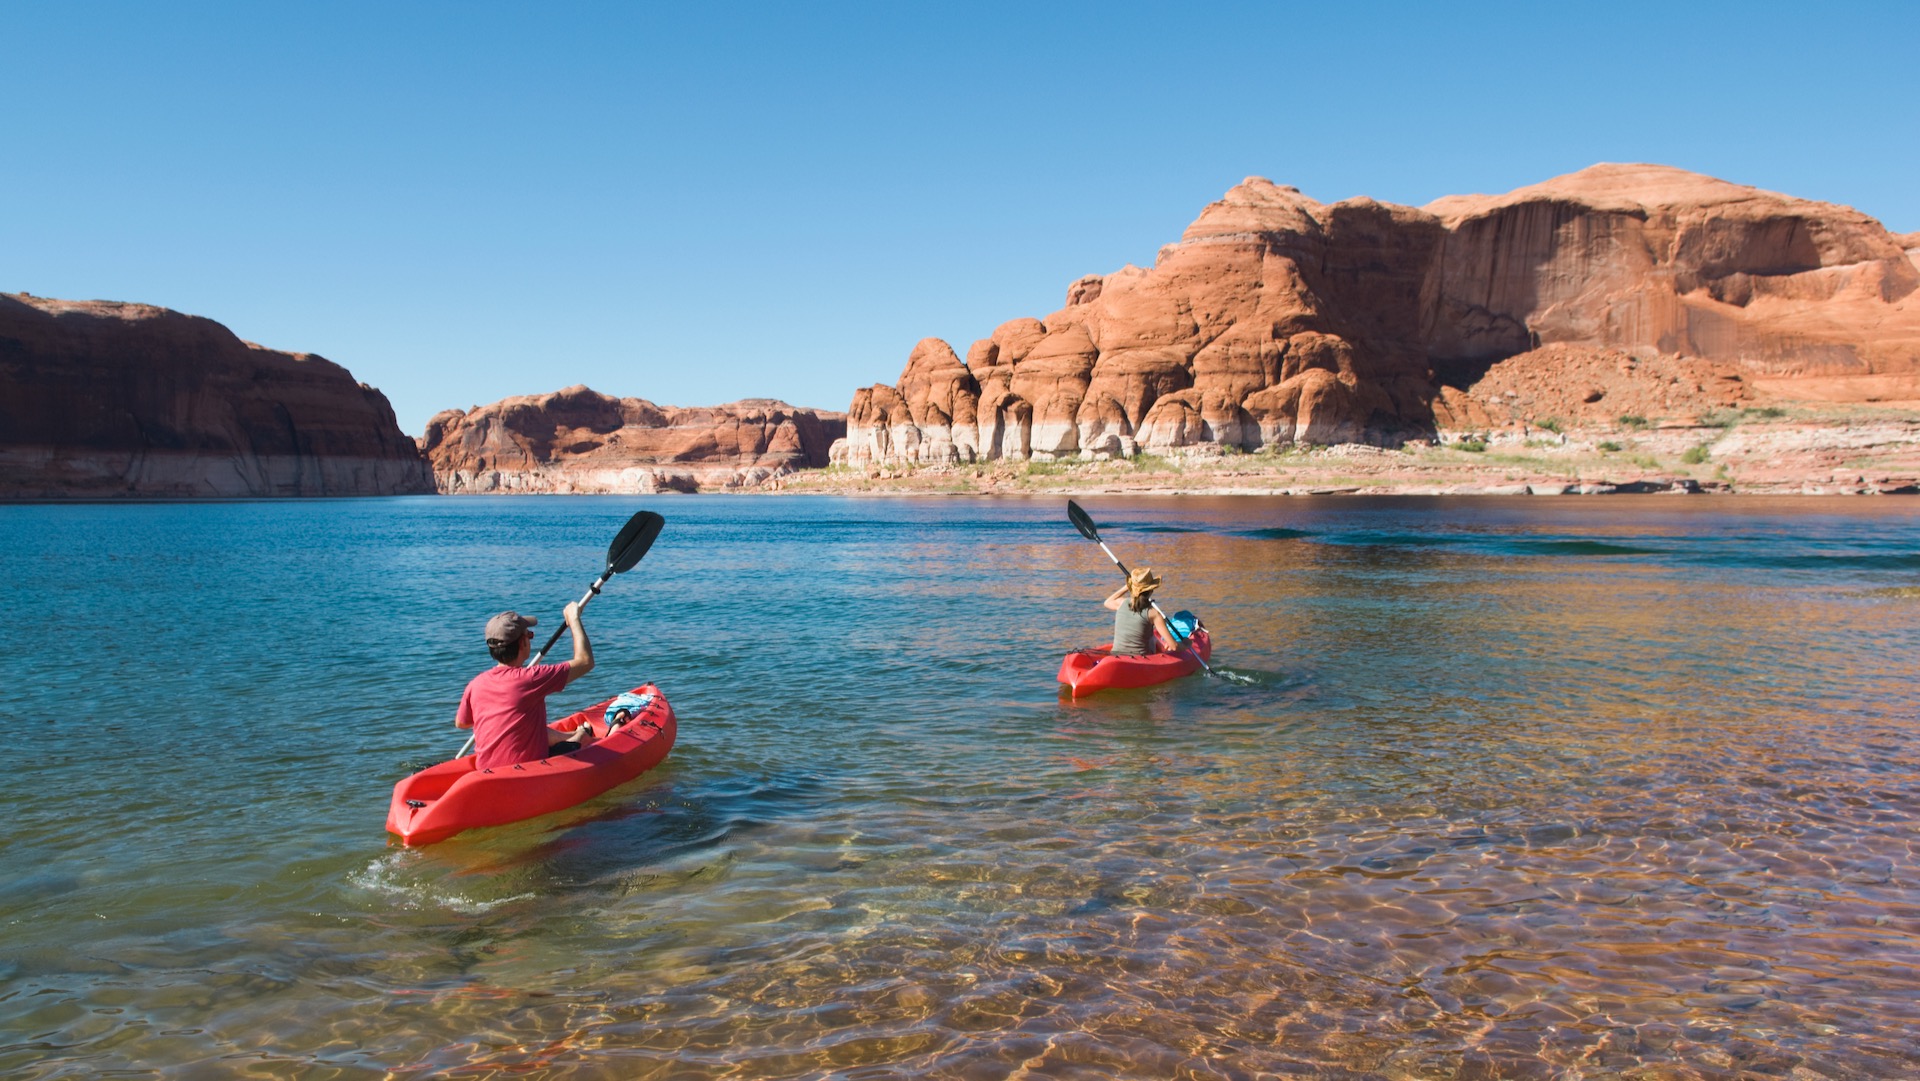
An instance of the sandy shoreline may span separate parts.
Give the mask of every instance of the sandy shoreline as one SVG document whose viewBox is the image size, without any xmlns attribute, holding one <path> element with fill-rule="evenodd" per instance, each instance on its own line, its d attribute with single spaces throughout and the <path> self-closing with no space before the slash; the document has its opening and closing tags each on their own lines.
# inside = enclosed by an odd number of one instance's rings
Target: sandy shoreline
<svg viewBox="0 0 1920 1081">
<path fill-rule="evenodd" d="M 840 494 L 1124 494 L 1403 495 L 1802 494 L 1815 495 L 1920 494 L 1920 414 L 1890 411 L 1835 423 L 1760 415 L 1714 424 L 1624 426 L 1566 431 L 1520 425 L 1511 430 L 1389 449 L 1355 444 L 1240 454 L 1207 447 L 1176 456 L 1141 455 L 1130 460 L 990 463 L 861 469 L 832 468 L 787 474 L 753 490 L 772 492 Z"/>
</svg>

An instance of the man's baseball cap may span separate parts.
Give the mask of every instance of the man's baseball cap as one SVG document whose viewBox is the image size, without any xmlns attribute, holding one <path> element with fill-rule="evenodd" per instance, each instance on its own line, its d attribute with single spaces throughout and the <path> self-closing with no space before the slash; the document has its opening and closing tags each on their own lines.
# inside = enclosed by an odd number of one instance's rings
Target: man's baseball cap
<svg viewBox="0 0 1920 1081">
<path fill-rule="evenodd" d="M 513 611 L 505 611 L 491 618 L 486 625 L 485 635 L 488 645 L 511 645 L 517 643 L 527 629 L 537 624 L 537 619 L 533 617 L 523 616 Z"/>
</svg>

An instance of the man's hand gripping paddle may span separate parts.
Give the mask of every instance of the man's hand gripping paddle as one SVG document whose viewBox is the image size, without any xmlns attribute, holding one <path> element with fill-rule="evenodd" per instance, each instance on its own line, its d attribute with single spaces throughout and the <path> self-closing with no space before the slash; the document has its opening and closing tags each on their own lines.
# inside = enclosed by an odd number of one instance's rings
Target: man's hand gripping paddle
<svg viewBox="0 0 1920 1081">
<path fill-rule="evenodd" d="M 1119 569 L 1123 576 L 1131 578 L 1127 568 L 1099 536 L 1097 527 L 1088 514 L 1074 502 L 1068 501 L 1068 515 L 1075 528 L 1085 537 L 1096 542 Z M 1173 631 L 1178 641 L 1210 676 L 1218 675 L 1188 642 L 1186 638 L 1181 637 L 1170 621 L 1167 628 Z M 1150 600 L 1151 607 L 1166 620 L 1166 615 L 1156 602 Z"/>
<path fill-rule="evenodd" d="M 578 603 L 582 609 L 595 597 L 610 578 L 635 566 L 651 547 L 665 524 L 663 516 L 652 511 L 640 511 L 633 515 L 608 547 L 605 569 L 593 582 Z M 539 651 L 530 657 L 528 665 L 538 664 L 557 642 L 566 629 L 564 625 L 557 628 Z M 465 756 L 475 740 L 471 735 L 455 758 Z"/>
</svg>

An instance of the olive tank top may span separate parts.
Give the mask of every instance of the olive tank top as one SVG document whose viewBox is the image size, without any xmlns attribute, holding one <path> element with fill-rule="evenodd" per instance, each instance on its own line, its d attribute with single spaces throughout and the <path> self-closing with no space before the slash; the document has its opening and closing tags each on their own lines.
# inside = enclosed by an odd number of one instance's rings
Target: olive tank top
<svg viewBox="0 0 1920 1081">
<path fill-rule="evenodd" d="M 1155 651 L 1155 640 L 1152 622 L 1149 613 L 1151 609 L 1140 612 L 1133 611 L 1129 603 L 1124 599 L 1115 613 L 1112 653 L 1116 655 L 1142 655 Z"/>
</svg>

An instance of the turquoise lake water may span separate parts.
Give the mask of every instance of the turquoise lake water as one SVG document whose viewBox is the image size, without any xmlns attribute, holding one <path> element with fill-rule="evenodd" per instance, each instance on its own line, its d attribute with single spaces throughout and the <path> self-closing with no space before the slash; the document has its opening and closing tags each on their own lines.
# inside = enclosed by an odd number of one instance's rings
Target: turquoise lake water
<svg viewBox="0 0 1920 1081">
<path fill-rule="evenodd" d="M 0 506 L 1 595 L 15 644 L 0 716 L 18 748 L 0 796 L 0 1077 L 387 1077 L 1880 1077 L 1920 1075 L 1920 501 L 1651 497 L 1588 499 L 1082 499 L 1121 558 L 1164 575 L 1163 602 L 1199 612 L 1216 634 L 1215 662 L 1237 675 L 1066 702 L 1053 681 L 1063 651 L 1105 640 L 1115 570 L 1051 499 L 457 498 L 151 505 Z M 574 811 L 408 851 L 382 830 L 392 784 L 461 746 L 451 718 L 463 682 L 486 665 L 480 626 L 507 606 L 553 620 L 593 577 L 612 533 L 641 507 L 667 516 L 659 543 L 586 610 L 600 666 L 553 714 L 653 679 L 680 715 L 680 741 L 663 767 Z"/>
</svg>

